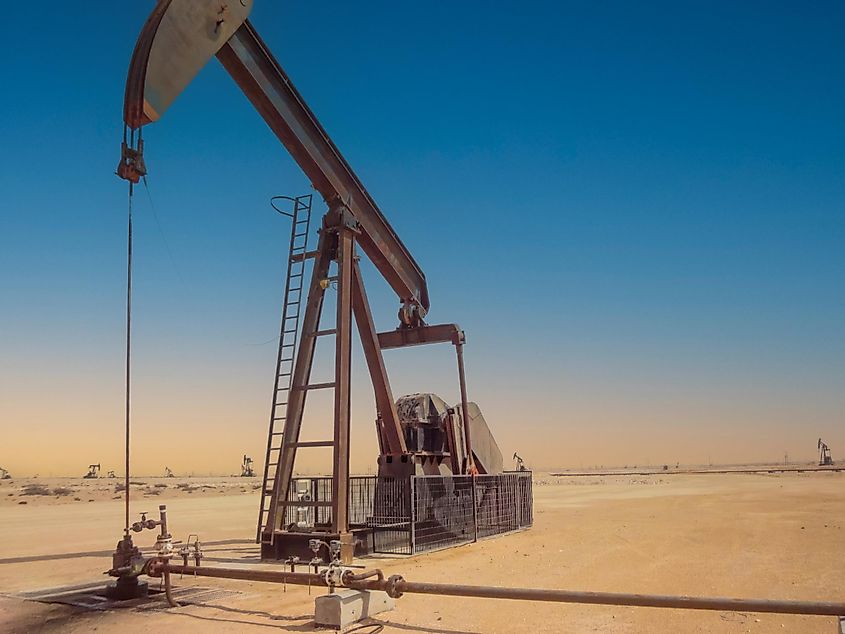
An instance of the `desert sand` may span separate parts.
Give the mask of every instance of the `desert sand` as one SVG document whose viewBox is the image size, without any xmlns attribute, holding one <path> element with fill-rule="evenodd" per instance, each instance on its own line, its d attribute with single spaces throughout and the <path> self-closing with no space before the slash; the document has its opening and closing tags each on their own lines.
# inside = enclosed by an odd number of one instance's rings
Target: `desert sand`
<svg viewBox="0 0 845 634">
<path fill-rule="evenodd" d="M 408 580 L 603 591 L 845 601 L 845 473 L 789 473 L 565 477 L 535 474 L 535 525 L 528 530 L 445 551 L 402 558 L 371 557 L 357 562 L 404 575 Z M 101 574 L 110 566 L 110 551 L 121 534 L 123 515 L 118 480 L 45 479 L 0 481 L 0 632 L 176 631 L 189 632 L 313 632 L 313 599 L 306 588 L 208 579 L 180 579 L 175 585 L 227 588 L 239 593 L 194 605 L 166 610 L 159 598 L 156 609 L 129 608 L 101 611 L 21 600 L 20 592 L 107 579 Z M 634 632 L 836 632 L 835 618 L 547 604 L 407 595 L 399 599 L 396 610 L 373 619 L 391 633 Z M 204 565 L 259 564 L 254 536 L 258 499 L 257 480 L 234 478 L 134 478 L 132 516 L 167 503 L 172 531 L 178 539 L 199 532 L 207 555 Z M 135 539 L 142 548 L 154 543 L 151 531 Z"/>
</svg>

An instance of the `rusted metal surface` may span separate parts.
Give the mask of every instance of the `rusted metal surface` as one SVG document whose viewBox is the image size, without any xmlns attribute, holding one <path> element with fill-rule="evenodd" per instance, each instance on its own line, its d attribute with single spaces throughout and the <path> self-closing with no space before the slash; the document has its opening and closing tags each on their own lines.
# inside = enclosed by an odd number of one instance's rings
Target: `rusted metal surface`
<svg viewBox="0 0 845 634">
<path fill-rule="evenodd" d="M 318 254 L 314 264 L 302 324 L 302 333 L 296 354 L 291 385 L 295 388 L 309 383 L 317 338 L 315 334 L 318 329 L 325 291 L 320 282 L 327 277 L 333 248 L 332 235 L 324 231 L 320 236 L 317 250 Z M 307 392 L 300 389 L 292 389 L 289 393 L 283 435 L 286 444 L 282 445 L 273 483 L 269 510 L 262 533 L 262 540 L 271 541 L 275 531 L 281 529 L 285 520 L 285 508 L 283 504 L 291 481 L 296 453 L 296 446 L 288 443 L 299 439 Z"/>
<path fill-rule="evenodd" d="M 360 246 L 402 301 L 409 301 L 418 306 L 420 318 L 429 310 L 428 290 L 423 272 L 383 215 L 375 202 L 330 138 L 282 68 L 269 51 L 248 20 L 219 51 L 218 58 L 323 197 L 330 207 L 341 201 L 361 224 Z"/>
<path fill-rule="evenodd" d="M 439 325 L 429 325 L 413 328 L 401 328 L 391 331 L 383 332 L 378 334 L 379 345 L 383 350 L 388 349 L 402 347 L 438 343 L 451 343 L 458 345 L 466 342 L 464 333 L 457 324 L 441 324 Z"/>
<path fill-rule="evenodd" d="M 352 317 L 352 285 L 355 236 L 352 230 L 342 223 L 338 230 L 338 244 L 336 256 L 338 268 L 336 316 L 335 355 L 334 422 L 333 472 L 333 509 L 332 526 L 333 532 L 343 535 L 349 532 L 348 512 L 350 456 L 349 452 L 350 432 L 350 392 Z"/>
<path fill-rule="evenodd" d="M 469 415 L 468 408 L 467 392 L 463 356 L 463 341 L 455 343 L 461 400 L 461 410 L 463 425 L 465 446 L 466 464 L 464 467 L 464 473 L 473 474 L 478 473 L 473 454 L 472 433 L 472 426 Z M 500 467 L 497 471 L 502 471 Z"/>
<path fill-rule="evenodd" d="M 353 273 L 353 311 L 374 390 L 377 412 L 377 432 L 379 439 L 381 454 L 403 455 L 407 453 L 407 448 L 400 424 L 388 376 L 371 312 L 359 265 L 355 261 Z"/>
<path fill-rule="evenodd" d="M 428 594 L 432 595 L 548 602 L 696 610 L 706 610 L 828 616 L 838 617 L 845 613 L 845 603 L 839 602 L 703 597 L 579 591 L 533 588 L 515 588 L 491 586 L 412 582 L 397 575 L 387 578 L 369 578 L 371 573 L 378 577 L 378 570 L 358 576 L 347 575 L 341 587 L 363 590 L 383 590 L 396 599 L 405 594 Z M 328 587 L 325 576 L 321 574 L 186 566 L 159 563 L 150 572 L 155 575 L 169 573 L 276 583 Z"/>
</svg>

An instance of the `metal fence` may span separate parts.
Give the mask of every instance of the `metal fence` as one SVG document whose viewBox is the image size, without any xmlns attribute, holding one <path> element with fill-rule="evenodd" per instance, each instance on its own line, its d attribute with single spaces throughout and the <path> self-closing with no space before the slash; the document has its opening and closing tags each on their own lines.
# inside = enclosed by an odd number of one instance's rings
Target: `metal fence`
<svg viewBox="0 0 845 634">
<path fill-rule="evenodd" d="M 352 476 L 350 480 L 349 509 L 349 519 L 351 526 L 365 526 L 373 512 L 377 477 L 373 476 Z M 304 501 L 309 502 L 332 502 L 332 478 L 324 476 L 313 477 L 296 477 L 291 480 L 288 495 L 288 502 Z M 309 528 L 325 528 L 332 524 L 332 506 L 309 506 L 305 505 L 301 507 L 291 506 L 285 524 L 298 523 Z"/>
<path fill-rule="evenodd" d="M 507 472 L 499 475 L 458 476 L 413 476 L 407 479 L 381 478 L 374 476 L 357 476 L 350 479 L 349 517 L 351 528 L 365 528 L 370 552 L 409 555 L 469 543 L 479 539 L 527 528 L 533 524 L 532 472 Z M 289 500 L 330 501 L 332 481 L 325 477 L 295 478 L 291 483 Z M 290 519 L 311 527 L 325 527 L 331 525 L 331 508 L 324 506 L 293 508 L 296 517 Z"/>
</svg>

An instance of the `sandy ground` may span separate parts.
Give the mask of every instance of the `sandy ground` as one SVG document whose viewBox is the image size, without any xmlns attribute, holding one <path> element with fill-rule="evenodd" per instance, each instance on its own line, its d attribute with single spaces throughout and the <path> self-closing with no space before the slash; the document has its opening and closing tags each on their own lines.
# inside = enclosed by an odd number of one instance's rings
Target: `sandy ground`
<svg viewBox="0 0 845 634">
<path fill-rule="evenodd" d="M 531 530 L 445 551 L 408 558 L 360 560 L 411 580 L 604 591 L 845 601 L 845 473 L 805 473 L 587 477 L 565 479 L 537 474 L 535 486 L 535 525 Z M 101 579 L 110 564 L 109 553 L 120 535 L 123 517 L 116 480 L 52 479 L 0 481 L 0 603 L 0 632 L 176 631 L 258 632 L 263 631 L 313 632 L 313 598 L 305 588 L 205 579 L 182 579 L 178 585 L 231 588 L 240 594 L 177 609 L 92 611 L 20 600 L 14 593 Z M 836 632 L 835 618 L 545 604 L 407 595 L 398 600 L 397 610 L 377 617 L 390 633 L 635 632 Z M 190 532 L 198 532 L 206 546 L 206 565 L 258 564 L 258 547 L 251 542 L 258 504 L 257 481 L 234 478 L 179 480 L 142 478 L 134 487 L 133 512 L 156 512 L 158 503 L 167 503 L 173 533 L 183 538 Z M 50 495 L 24 495 L 27 484 L 49 488 Z M 151 532 L 137 539 L 140 546 L 153 544 Z"/>
</svg>

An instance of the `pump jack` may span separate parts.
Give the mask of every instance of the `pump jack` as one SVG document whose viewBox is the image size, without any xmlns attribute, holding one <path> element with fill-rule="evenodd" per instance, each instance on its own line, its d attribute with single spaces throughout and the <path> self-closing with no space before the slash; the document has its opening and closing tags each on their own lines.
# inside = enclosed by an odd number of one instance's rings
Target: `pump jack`
<svg viewBox="0 0 845 634">
<path fill-rule="evenodd" d="M 85 479 L 94 479 L 99 478 L 100 464 L 91 464 L 87 473 L 82 477 Z"/>
<path fill-rule="evenodd" d="M 828 445 L 820 438 L 818 440 L 817 447 L 819 451 L 819 466 L 829 466 L 834 464 L 831 455 L 830 449 Z"/>
<path fill-rule="evenodd" d="M 255 473 L 253 467 L 253 459 L 245 454 L 243 456 L 242 467 L 240 477 L 255 477 Z"/>
<path fill-rule="evenodd" d="M 273 550 L 279 536 L 305 545 L 315 534 L 287 535 L 286 510 L 303 503 L 288 500 L 297 449 L 316 447 L 332 448 L 332 501 L 308 502 L 312 506 L 330 507 L 331 522 L 323 538 L 341 540 L 344 562 L 352 558 L 353 542 L 348 518 L 351 329 L 354 315 L 375 394 L 380 477 L 408 477 L 412 474 L 469 474 L 502 472 L 502 456 L 478 408 L 467 400 L 463 360 L 464 333 L 457 324 L 427 325 L 424 321 L 430 305 L 425 275 L 249 21 L 253 0 L 229 3 L 205 0 L 159 0 L 137 40 L 127 78 L 124 109 L 125 134 L 117 175 L 135 184 L 148 173 L 143 156 L 142 127 L 159 119 L 209 59 L 215 55 L 322 196 L 327 206 L 316 251 L 294 253 L 292 237 L 289 264 L 303 263 L 299 278 L 304 279 L 304 261 L 314 260 L 298 345 L 288 341 L 296 341 L 299 316 L 284 312 L 258 524 L 263 555 Z M 404 397 L 405 415 L 399 416 L 385 368 L 381 350 L 441 342 L 452 343 L 456 350 L 461 403 L 452 409 L 433 394 Z M 399 325 L 395 331 L 376 333 L 358 262 L 357 247 L 366 254 L 399 298 Z M 330 441 L 300 441 L 300 433 L 307 392 L 323 388 L 334 389 L 334 435 Z M 335 379 L 329 383 L 310 383 L 311 369 L 317 338 L 335 336 Z M 335 327 L 319 329 L 325 291 L 330 285 L 338 290 Z M 443 434 L 422 433 L 427 424 Z M 407 440 L 415 438 L 421 442 L 411 449 Z M 333 264 L 337 274 L 329 275 Z"/>
<path fill-rule="evenodd" d="M 0 467 L 0 480 L 3 480 L 12 479 L 12 477 L 8 470 L 4 469 L 5 468 Z"/>
<path fill-rule="evenodd" d="M 171 469 L 167 466 L 165 466 L 165 473 L 164 477 L 169 478 L 175 478 L 174 474 Z"/>
</svg>

